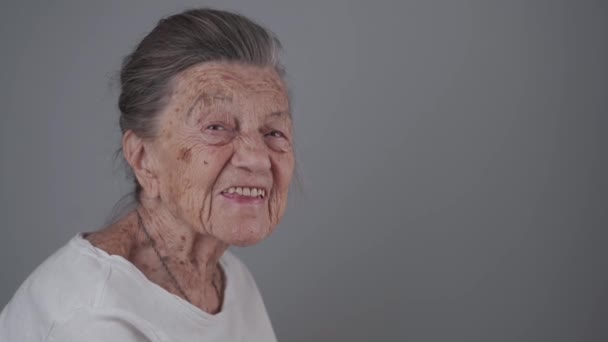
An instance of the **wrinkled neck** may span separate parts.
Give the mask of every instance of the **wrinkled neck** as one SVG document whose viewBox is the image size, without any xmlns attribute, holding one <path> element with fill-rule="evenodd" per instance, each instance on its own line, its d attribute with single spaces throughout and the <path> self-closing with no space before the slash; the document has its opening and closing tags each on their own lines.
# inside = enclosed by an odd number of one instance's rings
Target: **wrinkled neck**
<svg viewBox="0 0 608 342">
<path fill-rule="evenodd" d="M 209 234 L 202 234 L 196 231 L 186 223 L 177 219 L 166 210 L 159 206 L 152 207 L 143 203 L 137 207 L 135 215 L 138 227 L 137 239 L 142 246 L 151 246 L 159 256 L 167 264 L 180 266 L 189 265 L 195 266 L 206 281 L 212 281 L 218 268 L 218 261 L 229 246 Z"/>
</svg>

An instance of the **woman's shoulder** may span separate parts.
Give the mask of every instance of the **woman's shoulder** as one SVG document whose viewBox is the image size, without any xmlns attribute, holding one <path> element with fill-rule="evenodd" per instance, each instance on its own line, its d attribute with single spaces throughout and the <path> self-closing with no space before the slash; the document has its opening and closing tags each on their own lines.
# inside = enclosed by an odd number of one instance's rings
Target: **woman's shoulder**
<svg viewBox="0 0 608 342">
<path fill-rule="evenodd" d="M 53 297 L 60 297 L 65 305 L 68 297 L 85 294 L 89 296 L 98 292 L 103 285 L 103 281 L 108 277 L 109 267 L 100 254 L 83 238 L 82 234 L 78 234 L 69 240 L 69 242 L 60 248 L 39 265 L 27 278 L 18 291 L 26 292 L 29 297 L 41 300 Z"/>
<path fill-rule="evenodd" d="M 83 239 L 82 234 L 78 234 L 39 265 L 28 277 L 21 286 L 15 296 L 24 295 L 39 302 L 45 302 L 53 298 L 60 299 L 62 304 L 69 304 L 71 298 L 81 296 L 94 297 L 101 289 L 110 271 L 109 266 L 99 254 L 87 241 Z M 78 303 L 83 303 L 82 298 L 78 298 Z"/>
<path fill-rule="evenodd" d="M 39 265 L 22 284 L 0 314 L 0 330 L 17 330 L 21 327 L 35 327 L 31 334 L 45 334 L 56 320 L 60 319 L 83 307 L 94 307 L 99 300 L 106 280 L 111 269 L 79 233 Z"/>
</svg>

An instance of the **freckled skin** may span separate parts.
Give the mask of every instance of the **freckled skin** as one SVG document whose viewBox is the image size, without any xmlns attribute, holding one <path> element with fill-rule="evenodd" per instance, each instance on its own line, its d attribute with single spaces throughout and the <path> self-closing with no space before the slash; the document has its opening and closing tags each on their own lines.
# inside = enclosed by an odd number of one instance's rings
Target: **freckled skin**
<svg viewBox="0 0 608 342">
<path fill-rule="evenodd" d="M 178 160 L 183 162 L 186 163 L 190 163 L 191 159 L 191 150 L 187 148 L 182 148 L 177 158 Z"/>
<path fill-rule="evenodd" d="M 289 104 L 284 84 L 272 69 L 246 66 L 228 66 L 224 64 L 206 64 L 187 70 L 176 81 L 176 90 L 160 120 L 160 125 L 165 128 L 166 135 L 158 138 L 156 142 L 159 162 L 160 196 L 168 205 L 174 216 L 182 218 L 200 232 L 214 235 L 228 244 L 247 245 L 256 243 L 269 234 L 279 221 L 285 209 L 287 193 L 293 171 L 292 128 L 289 114 Z M 249 211 L 229 206 L 218 200 L 220 192 L 230 187 L 249 184 L 263 184 L 270 192 L 267 203 L 267 212 L 263 215 L 258 211 Z M 286 138 L 273 138 L 266 135 L 272 129 L 281 131 Z M 211 124 L 223 126 L 223 131 L 210 129 Z M 268 116 L 274 112 L 286 113 L 281 116 Z M 183 113 L 175 113 L 174 108 L 183 108 Z M 176 158 L 185 163 L 172 163 Z"/>
<path fill-rule="evenodd" d="M 139 210 L 144 224 L 153 241 L 148 240 L 139 227 L 136 212 L 131 213 L 113 225 L 87 236 L 90 242 L 109 253 L 122 256 L 139 268 L 148 278 L 176 295 L 181 295 L 158 259 L 152 243 L 162 256 L 193 304 L 212 314 L 221 310 L 221 300 L 215 289 L 222 286 L 222 270 L 217 261 L 229 245 L 245 246 L 257 243 L 270 234 L 283 216 L 294 166 L 292 143 L 293 135 L 289 102 L 285 85 L 282 80 L 272 68 L 223 63 L 204 63 L 186 70 L 174 78 L 168 104 L 158 116 L 158 136 L 145 142 L 145 172 L 133 167 L 143 189 Z M 265 188 L 266 196 L 261 206 L 243 206 L 227 200 L 222 192 L 233 186 L 252 186 Z"/>
</svg>

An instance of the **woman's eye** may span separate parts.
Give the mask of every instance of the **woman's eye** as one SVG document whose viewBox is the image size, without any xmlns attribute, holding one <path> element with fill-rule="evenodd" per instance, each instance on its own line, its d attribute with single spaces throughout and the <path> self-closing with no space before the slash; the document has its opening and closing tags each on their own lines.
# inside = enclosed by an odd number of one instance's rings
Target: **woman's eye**
<svg viewBox="0 0 608 342">
<path fill-rule="evenodd" d="M 226 130 L 224 126 L 218 124 L 215 124 L 207 126 L 207 129 L 214 131 L 221 131 Z"/>
<path fill-rule="evenodd" d="M 268 133 L 267 132 L 267 136 L 269 136 L 279 138 L 284 138 L 285 136 L 284 134 L 279 131 L 272 131 Z"/>
</svg>

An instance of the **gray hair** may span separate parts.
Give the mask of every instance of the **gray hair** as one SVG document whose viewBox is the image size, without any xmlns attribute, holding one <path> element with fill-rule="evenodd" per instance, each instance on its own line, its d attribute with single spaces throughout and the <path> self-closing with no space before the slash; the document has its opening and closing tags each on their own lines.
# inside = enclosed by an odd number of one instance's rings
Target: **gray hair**
<svg viewBox="0 0 608 342">
<path fill-rule="evenodd" d="M 225 11 L 210 9 L 193 9 L 160 20 L 156 26 L 139 44 L 134 51 L 124 59 L 120 75 L 121 92 L 118 104 L 120 111 L 120 128 L 123 133 L 130 130 L 142 138 L 155 137 L 157 129 L 156 124 L 158 114 L 166 104 L 171 85 L 171 81 L 176 75 L 192 66 L 205 62 L 222 61 L 242 63 L 252 65 L 273 67 L 284 78 L 284 70 L 278 59 L 281 48 L 280 42 L 274 34 L 251 20 L 241 15 Z M 135 184 L 135 200 L 138 201 L 142 188 L 133 175 L 131 170 L 127 169 Z"/>
</svg>

